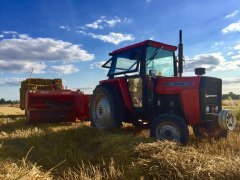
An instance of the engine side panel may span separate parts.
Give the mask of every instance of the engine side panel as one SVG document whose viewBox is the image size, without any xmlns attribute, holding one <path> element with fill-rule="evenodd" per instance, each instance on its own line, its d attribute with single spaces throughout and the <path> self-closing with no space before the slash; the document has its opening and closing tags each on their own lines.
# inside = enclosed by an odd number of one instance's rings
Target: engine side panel
<svg viewBox="0 0 240 180">
<path fill-rule="evenodd" d="M 176 95 L 180 97 L 180 99 L 182 107 L 178 107 L 183 109 L 184 117 L 185 118 L 187 123 L 191 125 L 195 125 L 199 123 L 200 121 L 200 112 L 199 91 L 199 87 L 200 77 L 169 77 L 171 78 L 163 77 L 159 77 L 158 79 L 156 91 L 157 94 L 166 95 Z"/>
</svg>

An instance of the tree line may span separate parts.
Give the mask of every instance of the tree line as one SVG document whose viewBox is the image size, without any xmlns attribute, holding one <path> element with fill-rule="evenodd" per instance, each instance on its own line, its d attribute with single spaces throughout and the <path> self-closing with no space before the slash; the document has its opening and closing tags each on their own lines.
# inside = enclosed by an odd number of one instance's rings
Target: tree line
<svg viewBox="0 0 240 180">
<path fill-rule="evenodd" d="M 231 99 L 236 100 L 240 100 L 240 95 L 236 94 L 232 92 L 227 93 L 229 94 L 223 94 L 222 97 L 223 100 L 227 100 Z"/>
<path fill-rule="evenodd" d="M 223 100 L 231 99 L 236 100 L 240 100 L 240 95 L 233 93 L 234 92 L 230 92 L 227 94 L 223 94 L 222 97 Z M 18 104 L 19 102 L 19 100 L 6 100 L 3 98 L 0 99 L 0 104 Z"/>
<path fill-rule="evenodd" d="M 0 99 L 0 104 L 17 104 L 20 102 L 17 100 L 6 100 L 3 98 Z"/>
</svg>

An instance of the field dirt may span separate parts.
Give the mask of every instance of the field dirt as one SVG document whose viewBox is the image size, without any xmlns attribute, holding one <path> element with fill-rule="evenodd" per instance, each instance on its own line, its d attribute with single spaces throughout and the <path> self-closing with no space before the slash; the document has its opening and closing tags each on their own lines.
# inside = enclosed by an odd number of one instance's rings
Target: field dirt
<svg viewBox="0 0 240 180">
<path fill-rule="evenodd" d="M 238 127 L 234 132 L 230 132 L 227 139 L 217 140 L 200 140 L 195 138 L 190 127 L 190 140 L 187 146 L 182 146 L 173 142 L 161 141 L 157 141 L 150 139 L 148 130 L 141 131 L 128 124 L 124 124 L 124 128 L 118 131 L 110 132 L 89 127 L 89 122 L 66 123 L 54 124 L 40 124 L 33 126 L 25 126 L 25 117 L 11 117 L 11 116 L 0 117 L 0 179 L 63 179 L 82 179 L 86 180 L 95 179 L 240 179 L 240 128 Z M 13 112 L 13 108 L 7 108 Z"/>
</svg>

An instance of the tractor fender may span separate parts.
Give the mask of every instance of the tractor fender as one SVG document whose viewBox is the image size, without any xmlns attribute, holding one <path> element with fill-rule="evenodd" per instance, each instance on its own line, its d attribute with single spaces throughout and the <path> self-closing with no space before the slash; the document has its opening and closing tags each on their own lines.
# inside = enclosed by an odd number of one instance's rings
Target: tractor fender
<svg viewBox="0 0 240 180">
<path fill-rule="evenodd" d="M 110 79 L 104 80 L 99 82 L 100 85 L 110 85 L 112 86 L 122 94 L 123 101 L 126 108 L 131 112 L 133 112 L 133 109 L 131 97 L 129 91 L 127 84 L 127 80 L 124 78 L 113 78 L 115 79 Z"/>
</svg>

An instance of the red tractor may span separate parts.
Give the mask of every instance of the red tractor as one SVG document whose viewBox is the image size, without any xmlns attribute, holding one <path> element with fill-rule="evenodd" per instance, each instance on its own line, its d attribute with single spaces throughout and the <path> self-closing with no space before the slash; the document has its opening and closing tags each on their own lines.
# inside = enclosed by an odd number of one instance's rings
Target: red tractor
<svg viewBox="0 0 240 180">
<path fill-rule="evenodd" d="M 195 135 L 200 138 L 226 138 L 229 130 L 233 130 L 236 125 L 236 118 L 229 110 L 222 110 L 222 80 L 218 78 L 203 76 L 205 69 L 197 68 L 195 72 L 197 76 L 191 77 L 182 77 L 183 67 L 183 56 L 182 33 L 180 30 L 180 42 L 178 48 L 178 58 L 174 55 L 178 47 L 158 42 L 148 40 L 110 52 L 111 57 L 102 67 L 110 69 L 107 74 L 108 79 L 99 82 L 94 91 L 90 103 L 90 117 L 92 126 L 101 129 L 113 129 L 120 128 L 123 122 L 131 123 L 138 127 L 150 128 L 150 133 L 153 138 L 171 140 L 183 143 L 187 143 L 189 136 L 189 131 L 188 126 L 192 126 Z"/>
</svg>

